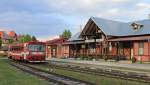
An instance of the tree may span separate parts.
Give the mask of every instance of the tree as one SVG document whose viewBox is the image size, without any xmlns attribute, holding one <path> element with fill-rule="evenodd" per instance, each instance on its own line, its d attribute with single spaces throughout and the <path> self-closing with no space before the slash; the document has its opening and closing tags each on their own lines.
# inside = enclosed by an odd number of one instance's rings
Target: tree
<svg viewBox="0 0 150 85">
<path fill-rule="evenodd" d="M 37 41 L 36 37 L 34 36 L 32 36 L 32 41 Z"/>
<path fill-rule="evenodd" d="M 0 48 L 2 45 L 2 39 L 0 37 Z"/>
<path fill-rule="evenodd" d="M 9 44 L 11 44 L 15 41 L 12 39 L 11 39 L 9 40 Z"/>
<path fill-rule="evenodd" d="M 69 39 L 70 37 L 71 39 L 72 34 L 70 30 L 65 29 L 61 36 L 61 37 Z"/>
<path fill-rule="evenodd" d="M 26 35 L 24 35 L 20 37 L 19 42 L 22 43 L 28 42 L 32 41 L 32 37 L 28 34 Z"/>
<path fill-rule="evenodd" d="M 24 39 L 25 43 L 26 42 L 32 41 L 32 40 L 31 36 L 27 34 Z"/>
</svg>

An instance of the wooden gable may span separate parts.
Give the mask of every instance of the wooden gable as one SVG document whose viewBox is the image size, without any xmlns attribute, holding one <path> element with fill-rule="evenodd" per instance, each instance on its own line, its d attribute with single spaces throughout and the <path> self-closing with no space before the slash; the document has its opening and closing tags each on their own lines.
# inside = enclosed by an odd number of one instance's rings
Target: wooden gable
<svg viewBox="0 0 150 85">
<path fill-rule="evenodd" d="M 91 39 L 91 38 L 94 39 L 94 38 L 98 39 L 105 35 L 102 31 L 95 23 L 92 19 L 88 19 L 90 20 L 88 21 L 80 35 L 81 38 L 86 39 L 86 38 Z"/>
</svg>

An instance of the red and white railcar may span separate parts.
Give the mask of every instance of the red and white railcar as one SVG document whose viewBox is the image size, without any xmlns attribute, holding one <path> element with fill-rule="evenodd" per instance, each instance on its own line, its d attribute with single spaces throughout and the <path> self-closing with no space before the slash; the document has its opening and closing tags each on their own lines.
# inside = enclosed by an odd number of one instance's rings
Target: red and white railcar
<svg viewBox="0 0 150 85">
<path fill-rule="evenodd" d="M 45 43 L 41 42 L 26 42 L 28 43 L 16 44 L 9 45 L 8 57 L 11 59 L 16 60 L 31 62 L 45 62 L 46 60 L 46 47 Z"/>
</svg>

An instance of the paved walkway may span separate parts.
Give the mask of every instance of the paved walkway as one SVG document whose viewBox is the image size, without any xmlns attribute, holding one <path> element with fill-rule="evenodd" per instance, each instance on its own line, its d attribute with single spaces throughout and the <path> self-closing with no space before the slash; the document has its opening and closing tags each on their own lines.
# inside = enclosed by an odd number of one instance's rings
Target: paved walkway
<svg viewBox="0 0 150 85">
<path fill-rule="evenodd" d="M 148 70 L 150 71 L 150 64 L 140 64 L 136 63 L 132 64 L 128 62 L 129 63 L 117 62 L 112 62 L 98 61 L 90 61 L 80 60 L 66 59 L 61 59 L 53 58 L 50 60 L 55 61 L 59 61 L 66 62 L 70 63 L 68 62 L 73 63 L 87 64 L 96 65 L 104 66 L 115 67 L 121 67 L 135 69 Z"/>
</svg>

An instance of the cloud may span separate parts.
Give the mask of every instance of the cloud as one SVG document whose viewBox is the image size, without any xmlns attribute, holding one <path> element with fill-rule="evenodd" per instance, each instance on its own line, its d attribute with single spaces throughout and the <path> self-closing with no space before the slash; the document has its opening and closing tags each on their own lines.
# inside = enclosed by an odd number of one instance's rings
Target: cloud
<svg viewBox="0 0 150 85">
<path fill-rule="evenodd" d="M 108 4 L 108 2 L 104 0 L 60 0 L 62 1 L 58 0 L 54 0 L 56 1 L 54 2 L 59 4 L 54 4 L 53 0 L 49 0 L 49 4 L 48 2 L 49 8 L 53 8 L 56 10 L 54 11 L 62 14 L 65 15 L 77 15 L 81 16 L 85 15 L 83 16 L 91 15 L 98 11 L 103 9 L 104 8 L 108 9 L 106 8 L 108 8 L 106 4 Z M 113 4 L 112 2 L 111 5 Z"/>
<path fill-rule="evenodd" d="M 150 10 L 150 3 L 139 3 L 135 5 L 141 10 L 145 9 L 148 10 L 146 9 Z"/>
<path fill-rule="evenodd" d="M 112 15 L 110 16 L 114 15 L 119 14 L 120 10 L 121 9 L 115 8 L 113 9 L 107 10 L 105 13 L 105 15 Z"/>
<path fill-rule="evenodd" d="M 38 37 L 37 39 L 44 42 L 48 40 L 50 40 L 55 39 L 60 37 L 57 35 L 52 35 L 54 36 L 51 35 L 49 36 Z"/>
<path fill-rule="evenodd" d="M 112 0 L 112 2 L 123 3 L 132 1 L 130 0 Z"/>
</svg>

